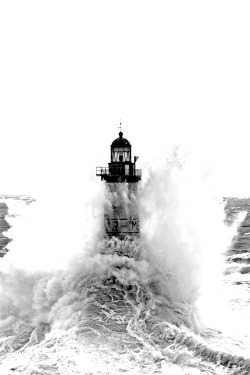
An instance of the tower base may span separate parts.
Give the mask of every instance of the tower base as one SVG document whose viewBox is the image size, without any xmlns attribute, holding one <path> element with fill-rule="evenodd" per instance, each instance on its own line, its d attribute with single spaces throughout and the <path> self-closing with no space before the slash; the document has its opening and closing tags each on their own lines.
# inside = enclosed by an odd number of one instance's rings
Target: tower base
<svg viewBox="0 0 250 375">
<path fill-rule="evenodd" d="M 137 200 L 138 183 L 136 182 L 129 183 L 123 182 L 106 182 L 106 200 L 104 210 L 104 223 L 105 233 L 106 237 L 117 237 L 120 239 L 124 239 L 127 237 L 140 237 L 139 218 Z"/>
</svg>

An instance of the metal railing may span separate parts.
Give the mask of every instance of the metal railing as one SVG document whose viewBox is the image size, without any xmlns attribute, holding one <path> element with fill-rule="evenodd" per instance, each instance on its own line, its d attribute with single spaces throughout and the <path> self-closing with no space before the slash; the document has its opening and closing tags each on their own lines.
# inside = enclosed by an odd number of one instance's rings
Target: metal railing
<svg viewBox="0 0 250 375">
<path fill-rule="evenodd" d="M 110 167 L 112 168 L 106 167 L 96 167 L 96 176 L 102 176 L 106 175 L 115 176 L 125 175 L 132 176 L 141 176 L 142 174 L 142 170 L 140 169 L 131 169 L 127 170 L 123 167 Z"/>
<path fill-rule="evenodd" d="M 107 167 L 96 167 L 96 176 L 109 175 L 109 168 Z"/>
</svg>

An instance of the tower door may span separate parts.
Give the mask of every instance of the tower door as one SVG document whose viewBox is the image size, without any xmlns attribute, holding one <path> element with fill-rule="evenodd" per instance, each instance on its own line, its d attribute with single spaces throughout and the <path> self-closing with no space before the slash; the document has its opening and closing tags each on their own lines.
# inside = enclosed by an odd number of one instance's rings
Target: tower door
<svg viewBox="0 0 250 375">
<path fill-rule="evenodd" d="M 129 165 L 125 165 L 125 175 L 129 175 Z"/>
</svg>

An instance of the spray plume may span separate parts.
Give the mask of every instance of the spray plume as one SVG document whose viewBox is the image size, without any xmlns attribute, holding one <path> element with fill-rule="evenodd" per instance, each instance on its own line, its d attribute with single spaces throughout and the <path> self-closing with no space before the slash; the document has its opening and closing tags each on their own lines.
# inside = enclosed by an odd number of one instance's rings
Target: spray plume
<svg viewBox="0 0 250 375">
<path fill-rule="evenodd" d="M 110 310 L 110 303 L 118 315 L 111 315 L 113 319 L 121 313 L 118 302 L 123 305 L 127 315 L 119 323 L 127 321 L 127 332 L 138 341 L 142 340 L 145 344 L 145 323 L 153 338 L 157 332 L 157 328 L 163 324 L 178 327 L 188 327 L 197 332 L 200 328 L 199 318 L 196 311 L 196 303 L 202 295 L 207 297 L 221 276 L 222 268 L 222 255 L 229 245 L 232 235 L 223 222 L 224 216 L 223 205 L 209 195 L 199 174 L 175 154 L 162 166 L 145 168 L 147 177 L 141 187 L 139 194 L 141 233 L 140 240 L 120 240 L 115 238 L 103 241 L 103 204 L 110 205 L 114 197 L 105 196 L 102 184 L 98 184 L 90 203 L 75 200 L 72 208 L 72 199 L 64 209 L 64 215 L 62 220 L 62 202 L 51 200 L 43 202 L 43 207 L 35 204 L 28 217 L 18 229 L 12 255 L 5 258 L 1 264 L 0 279 L 0 329 L 4 332 L 22 327 L 27 334 L 27 346 L 34 338 L 34 332 L 44 327 L 42 337 L 47 334 L 47 340 L 60 331 L 86 332 L 87 326 L 92 326 L 95 313 L 100 310 L 100 327 L 106 322 L 105 313 Z M 32 230 L 32 241 L 26 243 L 28 230 Z M 122 198 L 125 203 L 128 199 L 125 188 Z M 40 242 L 42 235 L 47 237 L 45 241 Z M 81 237 L 84 227 L 87 235 Z M 76 242 L 69 241 L 72 235 Z M 63 262 L 58 262 L 63 253 Z M 213 280 L 211 280 L 211 269 L 213 269 Z M 74 226 L 80 220 L 82 225 Z M 142 320 L 144 325 L 137 325 Z M 33 331 L 33 336 L 26 332 Z M 43 224 L 47 222 L 46 231 Z M 46 262 L 41 261 L 46 257 Z M 49 229 L 52 224 L 53 230 Z"/>
</svg>

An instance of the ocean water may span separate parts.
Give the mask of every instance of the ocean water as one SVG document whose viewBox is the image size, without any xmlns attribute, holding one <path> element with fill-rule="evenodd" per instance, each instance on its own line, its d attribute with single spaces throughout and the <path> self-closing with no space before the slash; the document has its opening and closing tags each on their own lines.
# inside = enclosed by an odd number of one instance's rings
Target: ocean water
<svg viewBox="0 0 250 375">
<path fill-rule="evenodd" d="M 213 199 L 197 185 L 189 184 L 180 167 L 164 170 L 150 170 L 140 192 L 140 203 L 141 237 L 133 240 L 103 239 L 102 208 L 105 197 L 103 185 L 98 185 L 99 192 L 90 205 L 73 204 L 70 197 L 57 198 L 51 197 L 41 202 L 30 197 L 18 196 L 2 196 L 0 200 L 8 205 L 9 211 L 6 219 L 11 226 L 7 236 L 12 238 L 7 255 L 0 259 L 0 375 L 19 373 L 28 375 L 95 374 L 250 374 L 250 251 L 250 199 L 229 198 Z M 76 207 L 72 212 L 65 207 Z M 86 217 L 80 216 L 84 210 Z"/>
</svg>

